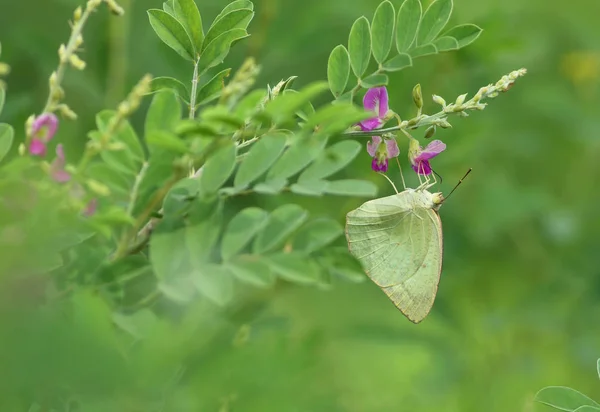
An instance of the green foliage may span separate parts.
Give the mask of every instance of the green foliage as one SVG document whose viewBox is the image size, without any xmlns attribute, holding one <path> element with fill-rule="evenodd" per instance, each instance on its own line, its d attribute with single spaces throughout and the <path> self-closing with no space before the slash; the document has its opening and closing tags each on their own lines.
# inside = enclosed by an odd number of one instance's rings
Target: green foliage
<svg viewBox="0 0 600 412">
<path fill-rule="evenodd" d="M 12 145 L 14 136 L 14 131 L 12 127 L 8 124 L 0 123 L 0 162 L 6 156 L 10 149 Z"/>
<path fill-rule="evenodd" d="M 168 46 L 178 53 L 182 57 L 187 60 L 194 61 L 195 51 L 194 47 L 184 27 L 177 19 L 167 12 L 157 9 L 148 10 L 148 12 L 150 23 L 158 37 Z"/>
</svg>

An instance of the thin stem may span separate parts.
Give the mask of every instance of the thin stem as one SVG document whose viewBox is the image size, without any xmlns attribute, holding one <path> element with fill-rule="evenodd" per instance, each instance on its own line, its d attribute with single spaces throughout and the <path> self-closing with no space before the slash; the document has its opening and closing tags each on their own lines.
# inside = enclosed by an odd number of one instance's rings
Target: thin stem
<svg viewBox="0 0 600 412">
<path fill-rule="evenodd" d="M 138 195 L 139 189 L 147 171 L 149 164 L 148 162 L 144 162 L 139 172 L 136 177 L 132 190 L 128 207 L 127 212 L 128 215 L 132 215 L 135 204 Z"/>
<path fill-rule="evenodd" d="M 61 84 L 64 78 L 64 75 L 71 56 L 72 56 L 78 47 L 78 40 L 80 37 L 84 26 L 91 13 L 97 8 L 99 4 L 88 2 L 86 7 L 82 14 L 80 19 L 73 25 L 71 35 L 65 48 L 64 54 L 59 58 L 59 65 L 55 73 L 54 80 L 50 82 L 50 89 L 48 98 L 44 107 L 41 113 L 51 112 L 55 109 L 56 97 L 60 94 Z"/>
<path fill-rule="evenodd" d="M 195 118 L 196 104 L 196 99 L 198 80 L 198 71 L 199 59 L 195 61 L 192 81 L 191 94 L 190 96 L 189 115 L 190 120 Z"/>
</svg>

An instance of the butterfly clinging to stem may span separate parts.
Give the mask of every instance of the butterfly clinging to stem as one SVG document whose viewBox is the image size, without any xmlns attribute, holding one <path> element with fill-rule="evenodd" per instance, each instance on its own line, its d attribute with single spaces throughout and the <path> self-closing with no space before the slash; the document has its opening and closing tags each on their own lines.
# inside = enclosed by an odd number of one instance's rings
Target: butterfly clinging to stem
<svg viewBox="0 0 600 412">
<path fill-rule="evenodd" d="M 443 241 L 441 220 L 438 211 L 442 204 L 453 192 L 470 172 L 470 169 L 446 198 L 439 192 L 432 193 L 427 190 L 437 182 L 431 183 L 428 178 L 415 189 L 407 188 L 403 191 L 387 197 L 371 200 L 347 214 L 346 235 L 350 253 L 360 261 L 366 273 L 386 294 L 398 309 L 412 322 L 419 323 L 428 315 L 433 305 L 439 284 L 442 267 Z"/>
</svg>

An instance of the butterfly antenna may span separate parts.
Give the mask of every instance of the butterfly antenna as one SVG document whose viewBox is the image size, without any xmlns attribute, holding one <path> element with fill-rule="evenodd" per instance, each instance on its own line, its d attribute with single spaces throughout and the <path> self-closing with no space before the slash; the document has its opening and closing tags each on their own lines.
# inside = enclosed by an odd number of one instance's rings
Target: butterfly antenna
<svg viewBox="0 0 600 412">
<path fill-rule="evenodd" d="M 463 181 L 470 173 L 472 170 L 472 168 L 469 168 L 469 169 L 465 174 L 459 181 L 447 196 L 442 200 L 445 201 L 452 195 L 452 194 L 460 185 Z"/>
<path fill-rule="evenodd" d="M 406 186 L 405 181 L 403 175 L 402 169 L 398 157 L 395 158 L 398 165 L 402 182 L 403 186 L 403 189 L 406 190 Z"/>
<path fill-rule="evenodd" d="M 389 177 L 382 173 L 380 173 L 381 175 L 387 179 L 394 189 L 397 195 L 399 193 L 396 187 Z"/>
</svg>

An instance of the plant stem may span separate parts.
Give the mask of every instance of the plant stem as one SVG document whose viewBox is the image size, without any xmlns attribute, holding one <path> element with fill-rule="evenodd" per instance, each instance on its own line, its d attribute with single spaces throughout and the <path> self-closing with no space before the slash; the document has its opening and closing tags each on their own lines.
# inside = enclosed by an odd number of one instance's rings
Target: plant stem
<svg viewBox="0 0 600 412">
<path fill-rule="evenodd" d="M 132 215 L 135 204 L 138 194 L 141 183 L 144 178 L 149 165 L 149 162 L 144 162 L 139 172 L 136 177 L 132 190 L 128 207 L 127 212 L 128 215 Z"/>
<path fill-rule="evenodd" d="M 60 86 L 64 78 L 64 76 L 70 57 L 76 50 L 78 46 L 78 39 L 81 35 L 84 25 L 91 14 L 98 6 L 98 4 L 89 2 L 88 3 L 80 18 L 73 26 L 71 35 L 65 48 L 64 55 L 60 58 L 59 65 L 55 73 L 55 80 L 50 82 L 50 89 L 48 98 L 44 107 L 41 113 L 52 112 L 55 108 L 56 96 L 60 94 Z"/>
<path fill-rule="evenodd" d="M 195 118 L 196 104 L 196 99 L 198 80 L 198 71 L 199 59 L 197 59 L 194 64 L 194 69 L 193 74 L 191 91 L 190 95 L 189 118 L 193 119 Z"/>
</svg>

